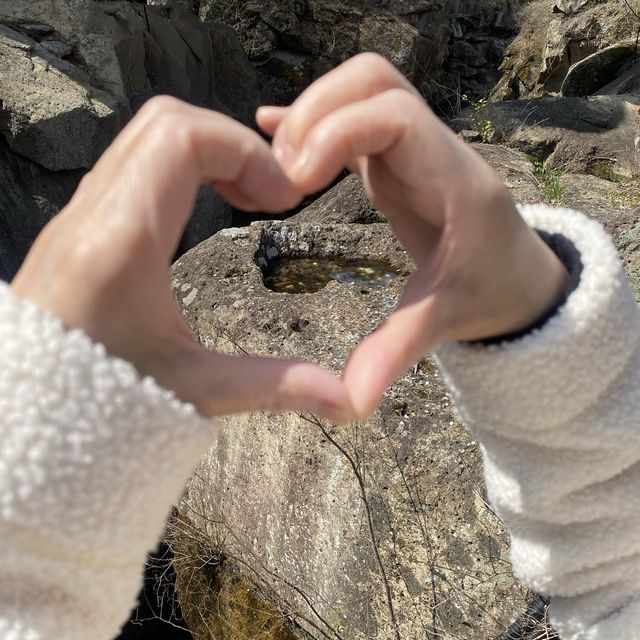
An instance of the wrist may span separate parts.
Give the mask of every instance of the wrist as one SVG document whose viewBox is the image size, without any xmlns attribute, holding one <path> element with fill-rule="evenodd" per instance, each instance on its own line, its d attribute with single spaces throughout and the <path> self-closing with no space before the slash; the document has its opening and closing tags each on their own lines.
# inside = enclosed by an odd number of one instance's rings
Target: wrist
<svg viewBox="0 0 640 640">
<path fill-rule="evenodd" d="M 459 298 L 453 306 L 456 310 L 456 317 L 447 319 L 449 327 L 447 340 L 473 342 L 490 342 L 507 340 L 516 334 L 528 331 L 563 302 L 569 289 L 570 277 L 563 263 L 538 234 L 521 216 L 505 188 L 496 190 L 483 207 L 477 209 L 473 220 L 479 224 L 470 230 L 474 240 L 465 255 L 464 266 L 457 274 L 458 286 L 453 287 L 454 298 Z"/>
<path fill-rule="evenodd" d="M 513 276 L 501 297 L 503 301 L 502 314 L 496 314 L 496 321 L 491 333 L 480 340 L 488 342 L 512 340 L 544 324 L 565 301 L 571 289 L 572 278 L 567 268 L 545 238 L 533 229 L 527 227 L 526 234 L 522 241 L 514 244 L 511 260 Z"/>
</svg>

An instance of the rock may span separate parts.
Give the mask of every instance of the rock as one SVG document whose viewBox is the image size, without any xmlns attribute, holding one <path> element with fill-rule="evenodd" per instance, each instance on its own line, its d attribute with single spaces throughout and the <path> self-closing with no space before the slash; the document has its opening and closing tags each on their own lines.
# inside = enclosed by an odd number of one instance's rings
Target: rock
<svg viewBox="0 0 640 640">
<path fill-rule="evenodd" d="M 449 111 L 454 107 L 456 92 L 479 96 L 486 94 L 498 78 L 497 70 L 506 44 L 518 25 L 514 0 L 496 0 L 490 3 L 470 0 L 463 5 L 432 0 L 375 2 L 366 4 L 349 0 L 275 0 L 245 3 L 238 11 L 231 12 L 222 0 L 201 0 L 197 9 L 199 16 L 207 22 L 226 21 L 236 29 L 250 58 L 257 67 L 263 102 L 289 104 L 310 83 L 354 54 L 365 51 L 375 51 L 392 61 L 423 93 L 438 110 Z M 281 65 L 284 51 L 304 58 L 304 74 L 295 73 L 301 63 Z M 461 46 L 449 47 L 459 41 Z"/>
<path fill-rule="evenodd" d="M 496 172 L 510 191 L 514 201 L 525 204 L 537 203 L 543 200 L 540 185 L 535 175 L 533 163 L 522 152 L 499 145 L 479 143 L 474 143 L 473 147 Z"/>
<path fill-rule="evenodd" d="M 53 29 L 50 25 L 44 24 L 22 24 L 21 27 L 23 31 L 30 35 L 38 37 L 46 35 L 52 33 Z"/>
<path fill-rule="evenodd" d="M 46 41 L 42 41 L 42 47 L 50 53 L 55 56 L 62 59 L 68 57 L 73 51 L 73 47 L 66 43 L 60 41 L 52 40 L 48 40 Z"/>
<path fill-rule="evenodd" d="M 547 31 L 547 42 L 543 54 L 538 81 L 543 84 L 545 92 L 556 92 L 560 91 L 565 78 L 572 65 L 590 55 L 597 50 L 597 45 L 588 37 L 584 37 L 597 25 L 592 15 L 585 15 L 573 21 L 570 29 L 562 18 L 556 18 L 552 20 Z"/>
<path fill-rule="evenodd" d="M 591 175 L 567 173 L 559 176 L 561 200 L 553 205 L 570 208 L 580 211 L 600 222 L 613 239 L 617 247 L 625 267 L 625 271 L 638 301 L 640 304 L 640 226 L 638 222 L 640 211 L 640 185 L 639 181 L 614 182 Z M 538 176 L 534 166 L 528 157 L 522 152 L 499 145 L 473 144 L 474 148 L 497 172 L 510 191 L 516 202 L 534 204 L 545 200 L 545 187 L 544 180 Z"/>
<path fill-rule="evenodd" d="M 364 224 L 386 222 L 384 215 L 375 209 L 370 202 L 358 176 L 352 173 L 295 216 L 289 218 L 289 222 L 324 224 L 336 223 L 341 224 L 347 223 Z"/>
<path fill-rule="evenodd" d="M 42 228 L 70 199 L 83 173 L 82 171 L 62 171 L 52 172 L 12 152 L 4 139 L 0 135 L 0 280 L 10 281 L 14 276 L 36 237 Z"/>
<path fill-rule="evenodd" d="M 224 25 L 205 25 L 179 8 L 144 6 L 127 2 L 98 3 L 73 0 L 19 0 L 0 4 L 0 138 L 16 156 L 12 161 L 5 152 L 3 175 L 18 176 L 26 173 L 22 197 L 15 186 L 0 201 L 0 221 L 6 237 L 1 268 L 3 277 L 12 277 L 39 229 L 65 204 L 85 171 L 90 168 L 129 118 L 150 96 L 164 92 L 205 108 L 216 109 L 253 127 L 258 98 L 256 75 L 232 29 Z M 180 246 L 184 251 L 231 223 L 231 209 L 211 190 L 203 189 Z M 64 189 L 60 193 L 54 187 L 58 174 Z M 17 177 L 5 178 L 14 186 Z M 41 198 L 40 191 L 54 195 Z"/>
<path fill-rule="evenodd" d="M 39 44 L 14 30 L 0 25 L 0 55 L 4 63 L 0 66 L 0 96 L 2 103 L 0 114 L 0 131 L 11 148 L 17 153 L 51 170 L 69 170 L 90 167 L 113 139 L 128 117 L 128 107 L 106 92 L 94 85 L 88 75 L 73 65 L 60 60 Z"/>
<path fill-rule="evenodd" d="M 571 15 L 577 12 L 587 4 L 589 0 L 558 0 L 553 6 L 553 11 L 564 13 L 566 15 Z"/>
<path fill-rule="evenodd" d="M 11 23 L 42 24 L 48 26 L 62 36 L 64 41 L 71 41 L 75 33 L 85 33 L 89 30 L 92 22 L 99 14 L 98 4 L 90 0 L 11 0 L 0 3 L 0 22 Z"/>
<path fill-rule="evenodd" d="M 218 638 L 231 623 L 239 637 L 255 637 L 259 627 L 276 639 L 340 637 L 356 640 L 375 640 L 393 635 L 385 585 L 372 543 L 374 539 L 390 591 L 396 621 L 406 637 L 421 637 L 433 624 L 427 613 L 438 602 L 437 632 L 441 638 L 512 637 L 504 631 L 520 611 L 541 613 L 539 598 L 531 603 L 505 570 L 506 538 L 476 497 L 481 473 L 475 449 L 452 410 L 429 357 L 392 387 L 374 419 L 350 428 L 337 428 L 306 415 L 257 414 L 224 418 L 221 437 L 194 476 L 183 501 L 175 540 L 179 596 L 188 624 L 204 640 Z M 349 176 L 294 219 L 223 231 L 183 256 L 172 268 L 174 290 L 195 335 L 204 345 L 231 353 L 253 353 L 311 358 L 337 371 L 352 348 L 394 305 L 401 281 L 368 290 L 334 281 L 316 293 L 297 295 L 271 292 L 264 287 L 262 270 L 279 257 L 313 255 L 385 260 L 404 274 L 411 266 L 384 224 L 358 224 L 360 213 L 369 209 L 356 176 Z M 635 290 L 640 293 L 640 227 L 635 210 L 619 206 L 622 186 L 591 175 L 563 175 L 563 206 L 577 208 L 600 220 L 614 237 Z M 474 144 L 474 148 L 497 170 L 518 202 L 540 202 L 542 189 L 531 162 L 522 152 L 496 145 Z M 470 573 L 480 580 L 465 583 L 465 598 L 453 586 Z M 436 572 L 435 595 L 429 590 L 432 566 L 445 567 Z M 499 556 L 501 579 L 488 567 Z M 471 601 L 482 602 L 484 614 Z"/>
<path fill-rule="evenodd" d="M 238 637 L 255 637 L 255 610 L 270 612 L 264 628 L 284 624 L 290 635 L 269 634 L 273 638 L 335 638 L 371 640 L 393 637 L 396 626 L 403 637 L 423 637 L 432 632 L 445 639 L 495 637 L 526 607 L 526 594 L 509 572 L 506 532 L 484 503 L 479 452 L 454 411 L 432 360 L 427 357 L 416 369 L 401 378 L 386 395 L 380 409 L 371 420 L 339 428 L 309 415 L 262 413 L 223 418 L 219 438 L 192 479 L 179 510 L 184 532 L 178 533 L 177 548 L 189 547 L 191 560 L 182 552 L 177 566 L 179 598 L 185 618 L 198 638 L 211 639 L 230 622 Z M 230 353 L 241 352 L 310 358 L 338 372 L 355 344 L 370 332 L 396 303 L 405 275 L 377 288 L 333 281 L 315 294 L 279 294 L 265 288 L 259 263 L 267 270 L 277 257 L 314 255 L 383 260 L 400 273 L 407 274 L 412 266 L 385 224 L 343 225 L 283 222 L 222 231 L 184 255 L 172 268 L 174 291 L 199 342 Z M 196 558 L 213 558 L 209 565 Z"/>
<path fill-rule="evenodd" d="M 364 14 L 359 31 L 359 51 L 370 51 L 380 54 L 388 60 L 415 84 L 420 86 L 427 72 L 423 65 L 427 63 L 441 55 L 416 28 L 405 22 L 391 16 Z"/>
<path fill-rule="evenodd" d="M 194 247 L 203 240 L 213 235 L 220 230 L 232 225 L 232 209 L 211 187 L 202 187 L 199 192 L 192 215 L 183 233 L 178 250 L 178 256 Z"/>
<path fill-rule="evenodd" d="M 473 129 L 461 129 L 458 134 L 465 142 L 470 143 L 482 142 L 482 135 L 477 131 Z"/>
<path fill-rule="evenodd" d="M 597 93 L 604 86 L 610 83 L 612 78 L 616 78 L 624 64 L 636 54 L 636 42 L 630 42 L 619 43 L 601 50 L 588 56 L 570 67 L 562 84 L 561 93 L 565 96 L 587 96 Z"/>
<path fill-rule="evenodd" d="M 534 98 L 550 93 L 558 93 L 571 66 L 601 50 L 636 36 L 636 22 L 632 15 L 618 3 L 611 1 L 583 3 L 579 11 L 560 15 L 550 12 L 548 0 L 533 0 L 523 4 L 520 13 L 521 25 L 519 33 L 506 49 L 505 56 L 501 66 L 502 76 L 491 93 L 491 101 Z M 569 2 L 561 4 L 567 9 L 577 4 Z"/>
<path fill-rule="evenodd" d="M 606 160 L 615 164 L 615 173 L 629 177 L 637 175 L 640 171 L 639 155 L 634 142 L 640 126 L 639 109 L 640 99 L 629 96 L 593 96 L 586 98 L 573 97 L 569 98 L 547 97 L 528 100 L 491 103 L 482 110 L 482 118 L 491 122 L 497 139 L 549 163 L 565 171 L 586 170 L 594 161 Z"/>
<path fill-rule="evenodd" d="M 595 94 L 602 95 L 622 95 L 627 94 L 640 95 L 640 64 L 634 59 L 626 64 L 620 69 L 618 77 L 613 80 L 599 89 Z"/>
</svg>

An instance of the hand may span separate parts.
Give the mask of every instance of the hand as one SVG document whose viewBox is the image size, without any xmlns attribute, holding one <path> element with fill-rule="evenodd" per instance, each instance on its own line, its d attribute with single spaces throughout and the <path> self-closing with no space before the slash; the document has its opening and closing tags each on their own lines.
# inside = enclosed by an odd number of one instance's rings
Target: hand
<svg viewBox="0 0 640 640">
<path fill-rule="evenodd" d="M 343 375 L 357 416 L 365 417 L 373 410 L 387 386 L 412 363 L 443 341 L 484 339 L 527 328 L 552 307 L 564 292 L 568 275 L 558 259 L 520 217 L 506 188 L 488 165 L 434 116 L 412 86 L 383 57 L 362 53 L 317 81 L 289 108 L 264 108 L 257 113 L 260 126 L 274 137 L 274 153 L 291 180 L 306 194 L 324 188 L 346 165 L 360 175 L 371 201 L 388 217 L 391 227 L 418 264 L 394 313 L 352 353 Z"/>
<path fill-rule="evenodd" d="M 208 351 L 197 345 L 173 298 L 168 267 L 191 212 L 200 183 L 210 183 L 233 205 L 248 210 L 281 211 L 298 203 L 302 197 L 275 161 L 267 144 L 254 132 L 224 116 L 163 97 L 150 100 L 124 130 L 82 182 L 70 203 L 41 233 L 12 284 L 14 291 L 62 318 L 68 327 L 79 327 L 114 354 L 132 362 L 142 374 L 148 374 L 208 415 L 259 409 L 306 409 L 340 421 L 349 414 L 348 396 L 342 382 L 323 370 L 308 363 L 260 358 L 239 358 Z"/>
</svg>

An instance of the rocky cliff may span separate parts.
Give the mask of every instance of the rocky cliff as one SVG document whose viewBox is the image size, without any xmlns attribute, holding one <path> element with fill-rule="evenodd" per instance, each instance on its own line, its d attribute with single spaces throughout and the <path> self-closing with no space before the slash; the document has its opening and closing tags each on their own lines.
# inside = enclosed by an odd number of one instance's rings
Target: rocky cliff
<svg viewBox="0 0 640 640">
<path fill-rule="evenodd" d="M 136 3 L 63 0 L 34 2 L 21 0 L 0 3 L 0 182 L 0 278 L 11 279 L 39 230 L 68 201 L 81 178 L 142 103 L 156 93 L 167 93 L 201 106 L 221 111 L 251 125 L 258 100 L 256 76 L 233 30 L 222 24 L 205 24 L 180 9 L 149 7 Z M 231 223 L 231 210 L 211 189 L 203 189 L 182 244 L 183 251 Z"/>
<path fill-rule="evenodd" d="M 376 51 L 394 62 L 416 85 L 437 109 L 447 113 L 459 107 L 460 96 L 465 93 L 478 97 L 489 91 L 497 81 L 505 47 L 517 33 L 519 0 L 420 0 L 409 2 L 402 0 L 268 0 L 234 4 L 221 0 L 153 0 L 153 4 L 180 5 L 196 14 L 205 22 L 223 22 L 235 28 L 258 75 L 262 98 L 266 103 L 289 104 L 310 82 L 360 51 Z"/>
</svg>

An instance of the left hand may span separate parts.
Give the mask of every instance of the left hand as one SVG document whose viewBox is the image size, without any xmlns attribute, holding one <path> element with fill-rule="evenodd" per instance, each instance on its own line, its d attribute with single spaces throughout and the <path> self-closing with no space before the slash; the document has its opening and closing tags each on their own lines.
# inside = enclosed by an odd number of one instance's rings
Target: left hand
<svg viewBox="0 0 640 640">
<path fill-rule="evenodd" d="M 208 351 L 196 344 L 176 304 L 170 285 L 169 267 L 183 229 L 191 213 L 199 184 L 210 183 L 232 204 L 246 210 L 281 211 L 299 203 L 301 194 L 277 165 L 267 144 L 254 132 L 227 117 L 165 97 L 151 99 L 132 120 L 81 183 L 69 205 L 44 228 L 11 285 L 18 295 L 31 299 L 63 320 L 68 327 L 83 329 L 93 339 L 105 345 L 110 354 L 124 358 L 184 400 L 193 403 L 204 416 L 260 409 L 295 409 L 312 411 L 341 422 L 350 415 L 348 396 L 342 382 L 327 371 L 306 362 L 252 357 L 235 357 Z"/>
</svg>

